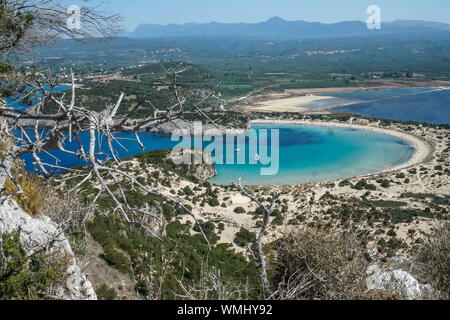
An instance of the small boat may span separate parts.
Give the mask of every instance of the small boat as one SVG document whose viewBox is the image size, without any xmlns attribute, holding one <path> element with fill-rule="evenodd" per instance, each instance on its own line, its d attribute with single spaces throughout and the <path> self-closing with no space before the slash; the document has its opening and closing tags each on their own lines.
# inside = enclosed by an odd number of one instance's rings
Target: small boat
<svg viewBox="0 0 450 320">
<path fill-rule="evenodd" d="M 257 153 L 255 156 L 255 161 L 259 161 L 260 159 L 260 157 Z"/>
<path fill-rule="evenodd" d="M 240 152 L 242 150 L 239 148 L 235 150 L 235 153 Z"/>
</svg>

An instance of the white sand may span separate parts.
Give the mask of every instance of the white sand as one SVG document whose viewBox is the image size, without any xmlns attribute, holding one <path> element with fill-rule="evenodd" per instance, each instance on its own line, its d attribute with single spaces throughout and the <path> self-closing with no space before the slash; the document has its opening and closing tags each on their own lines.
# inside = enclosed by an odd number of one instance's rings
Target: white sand
<svg viewBox="0 0 450 320">
<path fill-rule="evenodd" d="M 425 161 L 431 152 L 430 145 L 418 137 L 391 129 L 372 126 L 365 126 L 352 124 L 331 122 L 306 121 L 304 120 L 254 120 L 250 122 L 259 124 L 263 123 L 278 124 L 291 124 L 306 125 L 323 126 L 332 127 L 351 128 L 384 134 L 396 137 L 407 141 L 411 144 L 415 151 L 411 158 L 406 163 L 383 171 L 381 172 L 388 172 L 395 171 L 419 164 Z"/>
<path fill-rule="evenodd" d="M 267 112 L 271 111 L 278 112 L 298 112 L 305 111 L 308 109 L 301 106 L 313 102 L 320 100 L 326 100 L 334 98 L 330 96 L 307 95 L 303 96 L 288 98 L 276 99 L 265 101 L 258 105 L 250 107 L 253 111 L 263 111 Z"/>
</svg>

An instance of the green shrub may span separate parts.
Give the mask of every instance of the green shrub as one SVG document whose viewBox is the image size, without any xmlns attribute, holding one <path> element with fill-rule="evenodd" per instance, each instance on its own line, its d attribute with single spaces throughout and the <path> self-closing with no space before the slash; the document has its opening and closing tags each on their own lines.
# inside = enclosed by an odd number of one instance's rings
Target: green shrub
<svg viewBox="0 0 450 320">
<path fill-rule="evenodd" d="M 215 198 L 211 198 L 208 202 L 208 204 L 212 207 L 216 207 L 220 205 L 220 202 Z"/>
<path fill-rule="evenodd" d="M 284 224 L 284 218 L 282 214 L 279 210 L 274 210 L 272 214 L 275 218 L 271 221 L 272 225 L 276 225 L 280 226 Z"/>
<path fill-rule="evenodd" d="M 222 276 L 237 284 L 242 284 L 243 289 L 248 282 L 251 299 L 257 299 L 261 298 L 259 271 L 255 263 L 249 261 L 240 253 L 236 253 L 229 244 L 216 244 L 219 237 L 215 234 L 214 224 L 208 223 L 202 227 L 212 245 L 210 250 L 202 235 L 197 232 L 191 234 L 192 228 L 188 223 L 183 224 L 178 220 L 168 223 L 165 228 L 165 233 L 158 240 L 137 226 L 131 226 L 123 222 L 122 217 L 97 215 L 88 225 L 88 230 L 92 236 L 103 248 L 110 247 L 122 254 L 122 257 L 127 259 L 130 267 L 122 270 L 128 274 L 134 282 L 136 291 L 145 298 L 162 299 L 179 299 L 178 294 L 184 294 L 178 280 L 182 280 L 183 286 L 187 287 L 201 283 L 201 272 L 202 266 L 219 270 Z M 230 299 L 238 299 L 238 295 L 230 292 Z M 194 225 L 194 231 L 198 229 Z"/>
<path fill-rule="evenodd" d="M 234 241 L 238 246 L 243 247 L 247 247 L 247 245 L 256 242 L 256 234 L 244 228 L 241 228 L 239 232 L 236 235 Z"/>
<path fill-rule="evenodd" d="M 391 185 L 389 180 L 385 179 L 380 181 L 379 182 L 381 186 L 381 187 L 385 188 L 389 188 Z"/>
<path fill-rule="evenodd" d="M 51 294 L 50 289 L 56 284 L 63 281 L 63 271 L 66 264 L 63 260 L 52 259 L 45 256 L 44 251 L 40 250 L 29 257 L 24 250 L 20 242 L 19 232 L 11 234 L 2 234 L 2 242 L 3 252 L 5 259 L 0 258 L 0 300 L 32 300 L 44 298 L 46 294 Z"/>
<path fill-rule="evenodd" d="M 237 207 L 234 209 L 234 213 L 239 214 L 245 214 L 246 212 L 247 211 L 243 208 L 241 207 Z"/>
<path fill-rule="evenodd" d="M 341 181 L 338 185 L 339 187 L 352 186 L 352 185 L 349 180 L 345 180 Z"/>
<path fill-rule="evenodd" d="M 96 289 L 95 291 L 99 300 L 116 300 L 117 298 L 117 294 L 114 288 L 110 288 L 105 284 L 103 284 L 97 288 Z"/>
<path fill-rule="evenodd" d="M 372 191 L 376 190 L 376 186 L 372 184 L 368 184 L 366 180 L 362 179 L 364 180 L 360 180 L 356 185 L 352 186 L 353 189 L 360 190 L 372 190 Z"/>
<path fill-rule="evenodd" d="M 188 186 L 186 186 L 183 190 L 185 194 L 185 195 L 190 196 L 191 196 L 195 195 L 191 188 Z"/>
<path fill-rule="evenodd" d="M 175 214 L 175 209 L 171 205 L 164 203 L 161 208 L 162 209 L 162 213 L 165 218 L 168 221 L 170 221 L 174 218 Z"/>
<path fill-rule="evenodd" d="M 129 273 L 130 271 L 130 262 L 128 258 L 123 254 L 111 246 L 106 246 L 102 249 L 104 249 L 104 253 L 100 254 L 100 257 L 104 259 L 109 265 L 117 269 L 123 273 Z"/>
</svg>

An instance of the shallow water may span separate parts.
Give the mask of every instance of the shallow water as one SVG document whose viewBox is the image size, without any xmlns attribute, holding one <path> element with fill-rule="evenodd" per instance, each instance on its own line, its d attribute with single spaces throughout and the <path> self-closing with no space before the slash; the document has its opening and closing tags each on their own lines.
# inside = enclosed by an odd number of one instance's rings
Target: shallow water
<svg viewBox="0 0 450 320">
<path fill-rule="evenodd" d="M 416 88 L 412 89 L 400 89 L 337 93 L 331 95 L 337 98 L 358 100 L 364 102 L 336 108 L 336 110 L 363 115 L 395 120 L 425 122 L 435 124 L 450 124 L 450 90 L 441 90 L 437 91 L 433 88 Z"/>
</svg>

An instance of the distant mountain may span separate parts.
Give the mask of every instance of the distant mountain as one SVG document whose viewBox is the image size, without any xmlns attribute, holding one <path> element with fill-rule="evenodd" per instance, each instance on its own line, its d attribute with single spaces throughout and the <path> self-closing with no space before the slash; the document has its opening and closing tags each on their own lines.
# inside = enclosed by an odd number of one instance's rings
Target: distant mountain
<svg viewBox="0 0 450 320">
<path fill-rule="evenodd" d="M 159 38 L 182 37 L 213 36 L 218 36 L 248 38 L 279 39 L 279 40 L 313 38 L 356 36 L 361 36 L 375 33 L 380 34 L 430 32 L 450 32 L 450 25 L 443 23 L 423 21 L 418 21 L 400 20 L 382 24 L 382 30 L 369 30 L 364 22 L 358 21 L 351 21 L 328 24 L 316 22 L 298 21 L 287 21 L 279 17 L 274 17 L 264 22 L 258 23 L 222 23 L 214 22 L 201 24 L 197 23 L 189 23 L 181 25 L 173 24 L 166 25 L 152 24 L 142 24 L 138 26 L 134 32 L 123 34 L 125 36 L 136 38 Z"/>
</svg>

